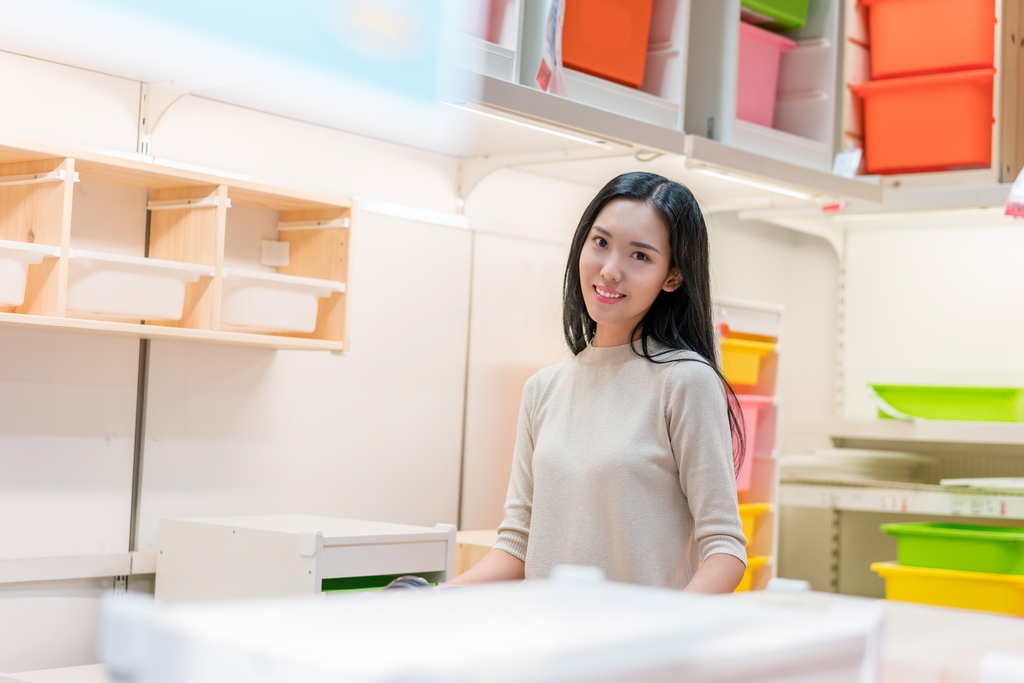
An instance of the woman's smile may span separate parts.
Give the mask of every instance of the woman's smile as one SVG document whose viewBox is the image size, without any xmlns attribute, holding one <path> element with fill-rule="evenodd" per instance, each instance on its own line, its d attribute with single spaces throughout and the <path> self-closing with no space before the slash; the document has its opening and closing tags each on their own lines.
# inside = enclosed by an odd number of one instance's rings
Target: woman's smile
<svg viewBox="0 0 1024 683">
<path fill-rule="evenodd" d="M 597 285 L 594 285 L 595 297 L 599 303 L 608 304 L 614 304 L 623 299 L 627 296 L 614 290 Z"/>
</svg>

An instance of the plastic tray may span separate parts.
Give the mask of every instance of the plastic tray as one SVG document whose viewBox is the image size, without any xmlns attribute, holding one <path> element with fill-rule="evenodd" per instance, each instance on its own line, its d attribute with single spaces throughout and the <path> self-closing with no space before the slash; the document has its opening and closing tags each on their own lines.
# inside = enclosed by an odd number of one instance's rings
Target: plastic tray
<svg viewBox="0 0 1024 683">
<path fill-rule="evenodd" d="M 768 563 L 769 558 L 762 556 L 751 556 L 747 558 L 747 568 L 740 583 L 737 587 L 734 592 L 743 592 L 750 591 L 752 587 L 753 575 L 758 569 Z"/>
<path fill-rule="evenodd" d="M 729 338 L 722 338 L 721 343 L 722 365 L 723 376 L 732 384 L 747 386 L 752 386 L 758 383 L 761 360 L 775 349 L 775 343 L 767 342 Z"/>
<path fill-rule="evenodd" d="M 849 85 L 854 94 L 863 99 L 866 167 L 868 174 L 889 174 L 987 168 L 991 166 L 993 115 L 993 85 L 995 70 L 988 69 L 873 81 Z"/>
<path fill-rule="evenodd" d="M 760 412 L 774 404 L 774 397 L 768 396 L 737 394 L 744 423 L 744 430 L 745 442 L 744 457 L 739 470 L 736 475 L 737 491 L 747 491 L 750 487 L 759 429 Z"/>
<path fill-rule="evenodd" d="M 919 418 L 939 420 L 1002 422 L 1024 422 L 1024 389 L 1016 388 L 918 386 L 906 385 L 888 385 L 872 384 L 880 418 L 909 419 Z"/>
<path fill-rule="evenodd" d="M 328 297 L 337 292 L 345 292 L 345 284 L 338 281 L 300 277 L 266 272 L 231 269 L 225 268 L 221 320 L 223 327 L 256 332 L 282 332 L 309 333 L 315 331 L 318 311 L 318 299 Z"/>
<path fill-rule="evenodd" d="M 765 503 L 739 503 L 739 509 L 743 532 L 747 542 L 747 547 L 750 547 L 754 534 L 756 521 L 759 516 L 770 509 L 772 505 Z"/>
<path fill-rule="evenodd" d="M 198 281 L 202 276 L 213 277 L 215 272 L 213 266 L 72 249 L 69 253 L 69 269 L 67 305 L 68 312 L 129 320 L 180 320 L 183 314 L 186 283 Z"/>
<path fill-rule="evenodd" d="M 1024 615 L 1024 577 L 1020 576 L 901 566 L 894 562 L 881 562 L 871 564 L 871 569 L 885 579 L 887 599 L 941 606 L 978 610 L 1018 615 Z"/>
<path fill-rule="evenodd" d="M 0 240 L 0 306 L 19 306 L 23 304 L 25 295 L 29 266 L 41 263 L 45 257 L 58 257 L 60 253 L 60 248 L 56 246 L 5 240 Z"/>
<path fill-rule="evenodd" d="M 801 28 L 807 23 L 809 0 L 742 0 L 741 4 L 743 20 L 747 22 L 768 28 L 785 29 L 796 29 Z"/>
<path fill-rule="evenodd" d="M 640 88 L 643 83 L 653 5 L 653 0 L 588 0 L 566 3 L 562 40 L 562 57 L 564 66 L 569 68 L 635 88 Z"/>
<path fill-rule="evenodd" d="M 739 59 L 737 80 L 736 115 L 738 119 L 768 127 L 773 125 L 780 60 L 781 56 L 796 46 L 795 42 L 782 36 L 746 23 L 740 22 Z"/>
<path fill-rule="evenodd" d="M 958 570 L 999 574 L 1024 575 L 1024 528 L 930 523 L 883 524 L 880 529 L 897 538 L 899 563 L 903 566 Z"/>
<path fill-rule="evenodd" d="M 860 0 L 868 9 L 872 79 L 880 79 L 921 74 L 994 67 L 995 0 Z"/>
</svg>

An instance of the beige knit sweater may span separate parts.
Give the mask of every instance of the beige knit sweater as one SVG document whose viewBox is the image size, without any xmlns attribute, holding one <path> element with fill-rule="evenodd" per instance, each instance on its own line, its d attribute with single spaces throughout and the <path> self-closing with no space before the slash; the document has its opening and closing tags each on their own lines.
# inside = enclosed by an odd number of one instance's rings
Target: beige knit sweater
<svg viewBox="0 0 1024 683">
<path fill-rule="evenodd" d="M 745 544 L 738 513 L 731 443 L 724 389 L 718 376 L 692 352 L 675 351 L 666 357 L 683 360 L 660 365 L 638 356 L 628 346 L 587 348 L 576 357 L 538 372 L 525 384 L 504 518 L 495 547 L 525 561 L 526 578 L 544 578 L 559 564 L 599 566 L 611 580 L 674 588 L 685 588 L 704 558 L 722 552 L 746 561 Z"/>
</svg>

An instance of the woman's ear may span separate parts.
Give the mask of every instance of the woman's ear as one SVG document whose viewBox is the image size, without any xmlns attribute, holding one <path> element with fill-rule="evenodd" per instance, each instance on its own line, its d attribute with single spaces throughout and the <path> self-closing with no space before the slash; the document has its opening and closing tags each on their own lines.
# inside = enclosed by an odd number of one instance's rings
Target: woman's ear
<svg viewBox="0 0 1024 683">
<path fill-rule="evenodd" d="M 677 290 L 682 285 L 682 272 L 678 269 L 672 269 L 662 287 L 663 291 L 670 292 Z"/>
</svg>

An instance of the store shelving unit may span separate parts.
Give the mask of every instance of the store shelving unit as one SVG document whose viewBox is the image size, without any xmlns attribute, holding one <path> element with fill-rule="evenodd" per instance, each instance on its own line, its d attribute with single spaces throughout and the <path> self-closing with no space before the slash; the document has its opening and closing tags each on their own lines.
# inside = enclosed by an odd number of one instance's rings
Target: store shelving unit
<svg viewBox="0 0 1024 683">
<path fill-rule="evenodd" d="M 0 143 L 0 239 L 57 247 L 59 254 L 29 268 L 24 304 L 0 309 L 0 325 L 87 332 L 147 339 L 169 339 L 278 348 L 342 351 L 347 348 L 347 290 L 349 234 L 355 218 L 355 201 L 274 187 L 246 179 L 226 177 L 203 170 L 178 168 L 139 156 L 115 156 L 6 140 Z M 72 257 L 95 238 L 97 220 L 75 215 L 75 182 L 146 195 L 146 209 L 128 225 L 119 224 L 109 256 L 95 255 L 112 263 L 126 264 L 143 274 L 167 262 L 189 264 L 202 273 L 186 286 L 181 319 L 126 319 L 124 312 L 107 314 L 74 310 L 68 299 Z M 331 295 L 320 300 L 314 332 L 271 334 L 221 329 L 221 313 L 226 233 L 230 230 L 245 231 L 245 225 L 229 226 L 228 213 L 233 205 L 264 213 L 280 225 L 275 239 L 290 244 L 290 264 L 274 269 L 248 264 L 272 280 L 276 273 L 341 283 Z M 99 223 L 119 223 L 108 207 L 100 207 Z M 124 285 L 109 285 L 108 296 L 127 296 Z M 237 240 L 251 239 L 242 233 Z"/>
<path fill-rule="evenodd" d="M 798 42 L 796 47 L 781 58 L 774 128 L 770 128 L 736 119 L 736 95 L 741 7 L 740 0 L 692 0 L 688 63 L 701 66 L 690 70 L 687 80 L 685 130 L 752 152 L 790 163 L 826 172 L 831 168 L 834 140 L 837 47 L 839 35 L 840 0 L 810 0 L 808 22 L 804 28 L 782 34 Z"/>
<path fill-rule="evenodd" d="M 779 489 L 777 460 L 780 436 L 779 423 L 780 369 L 782 354 L 783 311 L 782 306 L 722 297 L 718 297 L 713 303 L 716 326 L 725 323 L 733 334 L 751 335 L 759 340 L 775 342 L 775 350 L 762 359 L 757 384 L 752 386 L 734 386 L 737 395 L 749 394 L 774 398 L 772 405 L 760 411 L 757 423 L 750 489 L 739 492 L 739 503 L 763 503 L 771 506 L 769 510 L 761 514 L 755 521 L 755 531 L 748 546 L 748 556 L 769 557 L 769 562 L 754 571 L 752 585 L 753 590 L 763 589 L 771 578 L 776 575 L 778 563 L 778 497 Z"/>
</svg>

